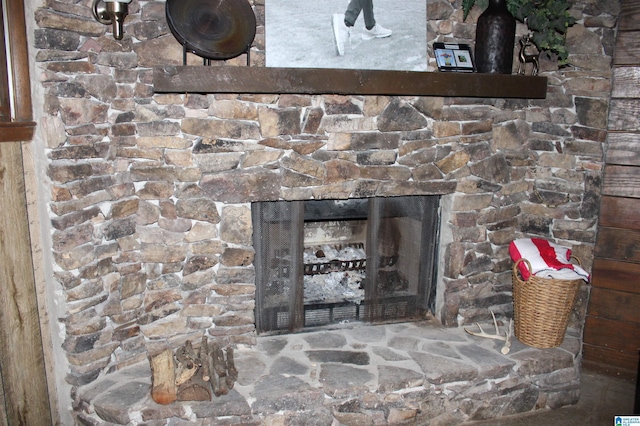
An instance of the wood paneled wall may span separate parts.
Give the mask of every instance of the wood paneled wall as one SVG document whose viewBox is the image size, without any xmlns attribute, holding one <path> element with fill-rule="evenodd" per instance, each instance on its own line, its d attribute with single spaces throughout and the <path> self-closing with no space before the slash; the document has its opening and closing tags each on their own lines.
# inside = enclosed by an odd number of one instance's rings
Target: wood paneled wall
<svg viewBox="0 0 640 426">
<path fill-rule="evenodd" d="M 4 15 L 6 25 L 0 35 L 0 61 L 9 65 L 12 73 L 3 68 L 0 72 L 0 112 L 0 425 L 53 425 L 41 334 L 25 188 L 22 143 L 31 139 L 35 125 L 32 121 L 32 110 L 24 4 L 23 0 L 3 0 L 0 4 L 0 16 Z M 11 109 L 6 106 L 11 101 Z M 10 45 L 10 51 L 5 50 Z"/>
<path fill-rule="evenodd" d="M 0 382 L 1 389 L 0 401 L 4 400 L 4 404 L 0 407 L 0 425 L 51 425 L 51 417 L 37 303 L 26 207 L 22 151 L 20 142 L 1 142 L 0 147 L 0 243 Z"/>
<path fill-rule="evenodd" d="M 614 63 L 614 78 L 608 128 L 607 153 L 603 185 L 598 236 L 595 251 L 592 288 L 585 326 L 583 363 L 585 367 L 635 380 L 639 362 L 640 340 L 640 0 L 622 0 L 622 4 Z"/>
</svg>

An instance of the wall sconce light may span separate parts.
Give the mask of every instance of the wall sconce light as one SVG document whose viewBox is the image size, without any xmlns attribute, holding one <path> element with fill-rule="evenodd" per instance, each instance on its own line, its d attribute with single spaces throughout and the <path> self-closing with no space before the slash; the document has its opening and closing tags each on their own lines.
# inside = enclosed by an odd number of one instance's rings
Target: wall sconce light
<svg viewBox="0 0 640 426">
<path fill-rule="evenodd" d="M 92 9 L 94 17 L 97 21 L 105 25 L 113 25 L 113 35 L 115 40 L 121 40 L 123 36 L 123 26 L 125 18 L 128 13 L 128 4 L 133 0 L 94 0 Z"/>
</svg>

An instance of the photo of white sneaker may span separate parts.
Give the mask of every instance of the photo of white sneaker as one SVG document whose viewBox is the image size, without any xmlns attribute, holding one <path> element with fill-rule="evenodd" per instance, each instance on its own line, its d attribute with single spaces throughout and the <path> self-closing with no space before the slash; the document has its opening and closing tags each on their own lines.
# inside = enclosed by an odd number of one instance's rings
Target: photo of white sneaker
<svg viewBox="0 0 640 426">
<path fill-rule="evenodd" d="M 392 30 L 385 28 L 378 24 L 377 24 L 371 29 L 365 29 L 362 35 L 362 40 L 370 40 L 374 38 L 383 38 L 391 36 Z"/>
<path fill-rule="evenodd" d="M 334 39 L 337 55 L 342 56 L 344 55 L 346 42 L 349 40 L 350 34 L 350 28 L 344 24 L 344 15 L 340 14 L 332 14 L 332 26 L 334 35 Z"/>
</svg>

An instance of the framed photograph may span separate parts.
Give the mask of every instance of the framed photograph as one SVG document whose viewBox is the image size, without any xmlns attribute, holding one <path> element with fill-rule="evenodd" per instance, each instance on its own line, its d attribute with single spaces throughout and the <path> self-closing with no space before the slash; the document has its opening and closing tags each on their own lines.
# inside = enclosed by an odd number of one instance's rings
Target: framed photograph
<svg viewBox="0 0 640 426">
<path fill-rule="evenodd" d="M 467 72 L 474 72 L 475 68 L 470 46 L 468 44 L 446 43 L 436 42 L 433 46 L 439 72 L 440 71 Z"/>
<path fill-rule="evenodd" d="M 428 67 L 427 14 L 427 2 L 423 0 L 374 0 L 370 1 L 346 0 L 265 0 L 265 61 L 267 67 L 316 68 L 378 70 L 426 71 Z"/>
</svg>

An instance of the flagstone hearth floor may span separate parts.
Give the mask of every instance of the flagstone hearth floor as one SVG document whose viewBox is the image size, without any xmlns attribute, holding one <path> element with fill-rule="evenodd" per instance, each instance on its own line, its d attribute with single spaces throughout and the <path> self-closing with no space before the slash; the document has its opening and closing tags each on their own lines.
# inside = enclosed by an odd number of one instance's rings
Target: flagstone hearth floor
<svg viewBox="0 0 640 426">
<path fill-rule="evenodd" d="M 150 397 L 151 372 L 147 362 L 105 376 L 78 390 L 74 406 L 78 424 L 213 425 L 383 425 L 392 424 L 447 425 L 494 418 L 542 409 L 553 409 L 577 403 L 580 395 L 579 339 L 571 329 L 560 348 L 536 349 L 522 344 L 514 338 L 510 354 L 500 354 L 501 342 L 469 335 L 461 328 L 442 328 L 429 322 L 417 323 L 374 325 L 356 324 L 335 329 L 279 336 L 259 337 L 257 347 L 239 347 L 234 353 L 239 374 L 236 385 L 229 394 L 204 402 L 187 401 L 158 406 Z"/>
</svg>

